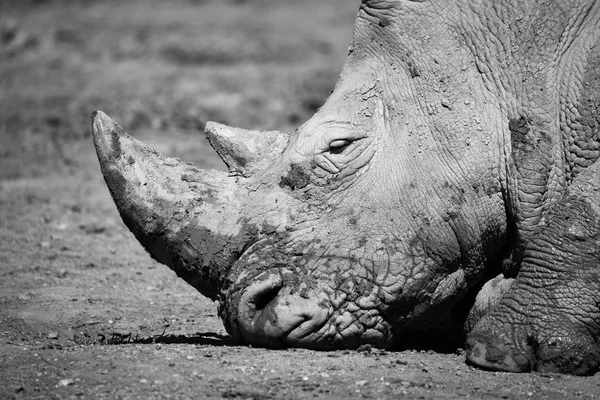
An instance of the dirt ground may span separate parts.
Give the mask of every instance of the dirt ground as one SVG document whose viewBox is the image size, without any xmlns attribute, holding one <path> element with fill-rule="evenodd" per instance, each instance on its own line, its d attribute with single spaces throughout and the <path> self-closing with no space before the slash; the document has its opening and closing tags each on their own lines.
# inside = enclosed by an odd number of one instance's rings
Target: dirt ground
<svg viewBox="0 0 600 400">
<path fill-rule="evenodd" d="M 367 398 L 536 398 L 559 399 L 600 397 L 600 376 L 584 378 L 547 374 L 510 374 L 479 371 L 464 365 L 464 355 L 413 351 L 389 352 L 363 348 L 358 351 L 317 352 L 300 349 L 275 351 L 233 345 L 216 314 L 216 305 L 194 291 L 167 268 L 152 261 L 122 223 L 101 176 L 89 133 L 89 114 L 101 108 L 135 136 L 162 151 L 205 168 L 223 168 L 200 132 L 206 120 L 213 120 L 249 128 L 292 130 L 319 108 L 334 84 L 344 61 L 359 0 L 206 0 L 152 1 L 16 0 L 0 2 L 0 398 L 88 398 L 92 399 L 207 398 L 246 399 Z"/>
</svg>

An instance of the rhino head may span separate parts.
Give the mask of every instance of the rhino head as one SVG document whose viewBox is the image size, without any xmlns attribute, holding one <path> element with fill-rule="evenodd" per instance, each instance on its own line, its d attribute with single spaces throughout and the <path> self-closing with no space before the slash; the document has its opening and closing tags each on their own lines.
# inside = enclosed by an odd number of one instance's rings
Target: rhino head
<svg viewBox="0 0 600 400">
<path fill-rule="evenodd" d="M 102 111 L 93 114 L 92 129 L 103 175 L 125 223 L 154 258 L 167 265 L 204 295 L 219 302 L 219 313 L 235 342 L 270 347 L 298 346 L 319 349 L 352 348 L 367 344 L 383 348 L 400 345 L 461 324 L 461 311 L 488 278 L 497 275 L 515 244 L 511 197 L 519 183 L 511 177 L 511 133 L 536 122 L 526 112 L 533 109 L 542 120 L 553 109 L 556 89 L 539 64 L 540 72 L 530 76 L 522 66 L 527 60 L 557 61 L 551 57 L 566 41 L 561 35 L 569 27 L 539 24 L 541 31 L 525 36 L 521 33 L 544 14 L 535 2 L 364 0 L 360 6 L 350 50 L 336 87 L 321 109 L 293 133 L 249 131 L 208 122 L 205 135 L 229 168 L 229 173 L 200 170 L 191 165 L 165 156 L 130 137 Z M 543 11 L 568 20 L 578 13 L 546 5 Z M 432 338 L 440 343 L 448 340 L 448 333 Z M 571 49 L 587 45 L 573 40 Z"/>
</svg>

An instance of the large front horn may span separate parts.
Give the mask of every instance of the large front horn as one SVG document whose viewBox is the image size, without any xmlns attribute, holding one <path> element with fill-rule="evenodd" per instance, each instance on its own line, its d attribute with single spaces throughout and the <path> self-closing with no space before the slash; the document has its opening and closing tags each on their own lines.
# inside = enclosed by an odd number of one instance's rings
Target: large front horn
<svg viewBox="0 0 600 400">
<path fill-rule="evenodd" d="M 249 177 L 257 171 L 266 169 L 276 156 L 282 153 L 286 146 L 289 140 L 289 135 L 278 131 L 255 131 L 236 128 L 213 122 L 208 122 L 205 127 L 205 134 L 210 143 L 228 167 L 231 174 Z"/>
<path fill-rule="evenodd" d="M 104 178 L 124 222 L 148 252 L 158 261 L 168 266 L 205 296 L 214 300 L 232 264 L 246 247 L 255 240 L 254 231 L 243 223 L 239 201 L 246 197 L 246 191 L 223 172 L 199 170 L 190 164 L 166 156 L 134 139 L 104 113 L 99 111 L 92 114 L 92 132 L 97 153 Z"/>
</svg>

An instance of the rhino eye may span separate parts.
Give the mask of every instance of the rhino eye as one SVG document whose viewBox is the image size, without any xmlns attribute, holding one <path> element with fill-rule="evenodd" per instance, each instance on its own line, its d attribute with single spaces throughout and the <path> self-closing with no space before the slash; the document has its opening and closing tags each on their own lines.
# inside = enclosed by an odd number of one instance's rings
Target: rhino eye
<svg viewBox="0 0 600 400">
<path fill-rule="evenodd" d="M 329 145 L 329 152 L 334 154 L 338 154 L 344 151 L 352 142 L 351 140 L 345 139 L 339 139 L 332 141 Z"/>
</svg>

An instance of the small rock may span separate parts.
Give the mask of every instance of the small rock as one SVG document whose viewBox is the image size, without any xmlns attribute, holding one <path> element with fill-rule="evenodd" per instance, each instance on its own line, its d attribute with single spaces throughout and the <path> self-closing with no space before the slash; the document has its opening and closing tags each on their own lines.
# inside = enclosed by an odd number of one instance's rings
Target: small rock
<svg viewBox="0 0 600 400">
<path fill-rule="evenodd" d="M 145 384 L 149 382 L 145 379 L 140 379 L 140 383 Z"/>
<path fill-rule="evenodd" d="M 361 381 L 357 381 L 356 380 L 355 385 L 360 387 L 364 386 L 369 382 L 366 380 L 359 380 Z"/>
<path fill-rule="evenodd" d="M 17 299 L 23 301 L 27 301 L 31 299 L 31 297 L 26 294 L 22 294 L 17 297 Z"/>
<path fill-rule="evenodd" d="M 371 353 L 372 349 L 372 346 L 368 344 L 364 344 L 360 346 L 359 346 L 356 351 L 360 353 Z"/>
<path fill-rule="evenodd" d="M 105 232 L 107 229 L 107 227 L 97 222 L 92 222 L 87 224 L 82 224 L 78 227 L 82 230 L 87 234 L 99 234 Z"/>
<path fill-rule="evenodd" d="M 50 339 L 58 339 L 59 337 L 59 333 L 57 332 L 51 332 L 47 334 L 47 338 Z"/>
<path fill-rule="evenodd" d="M 59 386 L 69 386 L 74 384 L 76 382 L 72 379 L 63 379 L 59 381 Z"/>
</svg>

